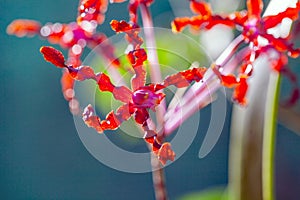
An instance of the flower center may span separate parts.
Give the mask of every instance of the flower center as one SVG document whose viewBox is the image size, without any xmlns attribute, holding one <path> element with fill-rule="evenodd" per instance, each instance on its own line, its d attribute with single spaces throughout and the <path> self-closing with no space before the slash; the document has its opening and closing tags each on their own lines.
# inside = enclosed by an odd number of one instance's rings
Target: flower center
<svg viewBox="0 0 300 200">
<path fill-rule="evenodd" d="M 139 107 L 149 108 L 154 106 L 157 105 L 159 99 L 159 95 L 155 94 L 153 91 L 146 89 L 141 89 L 137 90 L 133 93 L 132 98 L 134 104 Z"/>
<path fill-rule="evenodd" d="M 250 40 L 250 41 L 254 39 L 259 35 L 261 23 L 258 19 L 254 18 L 253 19 L 249 19 L 246 23 L 244 27 L 243 35 Z"/>
</svg>

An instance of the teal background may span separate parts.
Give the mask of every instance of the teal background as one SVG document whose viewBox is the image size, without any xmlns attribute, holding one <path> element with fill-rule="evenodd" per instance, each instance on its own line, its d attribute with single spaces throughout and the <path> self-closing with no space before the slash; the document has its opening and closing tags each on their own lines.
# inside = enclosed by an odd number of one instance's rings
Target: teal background
<svg viewBox="0 0 300 200">
<path fill-rule="evenodd" d="M 0 0 L 0 105 L 0 199 L 106 199 L 110 200 L 123 199 L 154 199 L 151 174 L 129 174 L 113 170 L 100 163 L 89 154 L 78 137 L 68 106 L 61 93 L 59 83 L 61 72 L 45 62 L 39 52 L 39 47 L 49 44 L 37 37 L 31 38 L 19 38 L 7 35 L 5 31 L 8 24 L 14 19 L 23 18 L 38 20 L 43 24 L 49 21 L 54 22 L 69 22 L 75 20 L 78 2 L 69 0 L 59 1 L 31 0 L 24 1 L 20 0 Z M 230 113 L 228 113 L 226 124 L 220 139 L 211 153 L 203 159 L 198 159 L 198 152 L 204 136 L 202 130 L 206 130 L 209 119 L 201 118 L 199 132 L 192 145 L 180 159 L 166 168 L 167 185 L 171 200 L 187 193 L 227 184 L 228 148 Z M 290 132 L 282 126 L 278 126 L 276 169 L 276 175 L 278 199 L 297 199 L 300 195 L 299 187 L 300 183 L 299 163 L 300 137 Z M 107 19 L 127 19 L 126 4 L 111 5 L 108 11 Z M 152 7 L 153 15 L 157 16 L 171 10 L 168 1 L 157 1 Z M 166 21 L 159 21 L 157 25 L 166 27 L 170 22 L 171 18 L 166 17 Z M 210 116 L 210 107 L 202 110 L 201 116 Z M 99 29 L 112 35 L 112 30 L 106 25 Z M 227 103 L 230 110 L 231 105 Z"/>
</svg>

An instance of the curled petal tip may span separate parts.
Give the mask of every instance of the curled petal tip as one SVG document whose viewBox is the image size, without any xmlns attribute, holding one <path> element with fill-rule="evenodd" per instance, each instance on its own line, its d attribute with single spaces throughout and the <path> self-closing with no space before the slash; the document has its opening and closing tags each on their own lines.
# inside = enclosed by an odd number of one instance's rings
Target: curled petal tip
<svg viewBox="0 0 300 200">
<path fill-rule="evenodd" d="M 83 121 L 84 121 L 87 126 L 93 128 L 99 133 L 103 133 L 103 130 L 100 123 L 100 119 L 95 113 L 95 111 L 91 105 L 89 104 L 84 110 L 82 116 Z"/>
<path fill-rule="evenodd" d="M 167 142 L 165 143 L 161 146 L 161 147 L 158 152 L 158 158 L 163 165 L 165 165 L 168 160 L 173 161 L 174 161 L 176 155 L 173 150 L 172 151 L 171 144 Z"/>
<path fill-rule="evenodd" d="M 65 59 L 62 53 L 58 50 L 50 46 L 42 46 L 40 49 L 40 51 L 43 55 L 45 60 L 60 68 L 62 68 L 66 67 L 65 63 Z"/>
<path fill-rule="evenodd" d="M 252 16 L 259 18 L 260 18 L 261 13 L 262 13 L 263 8 L 264 4 L 263 6 L 263 1 L 261 0 L 247 0 L 247 6 L 249 15 Z"/>
</svg>

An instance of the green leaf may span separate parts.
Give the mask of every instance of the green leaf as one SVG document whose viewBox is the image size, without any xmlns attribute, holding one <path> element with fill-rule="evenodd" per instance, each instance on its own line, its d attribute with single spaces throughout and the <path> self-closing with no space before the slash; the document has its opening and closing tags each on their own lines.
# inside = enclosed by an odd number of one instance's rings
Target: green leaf
<svg viewBox="0 0 300 200">
<path fill-rule="evenodd" d="M 178 199 L 179 200 L 227 200 L 227 191 L 223 188 L 212 188 L 214 189 L 203 190 L 205 191 L 191 193 L 183 196 Z"/>
</svg>

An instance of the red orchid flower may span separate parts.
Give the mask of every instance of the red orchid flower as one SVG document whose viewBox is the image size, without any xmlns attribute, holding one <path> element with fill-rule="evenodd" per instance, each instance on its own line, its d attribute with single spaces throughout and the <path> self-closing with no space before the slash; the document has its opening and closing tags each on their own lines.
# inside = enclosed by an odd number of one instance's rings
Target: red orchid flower
<svg viewBox="0 0 300 200">
<path fill-rule="evenodd" d="M 56 23 L 48 23 L 43 26 L 41 26 L 39 22 L 32 20 L 21 20 L 23 19 L 14 20 L 7 28 L 7 33 L 19 36 L 34 35 L 38 35 L 43 38 L 47 39 L 50 43 L 55 44 L 59 44 L 61 47 L 69 50 L 68 63 L 74 67 L 80 66 L 81 62 L 80 57 L 83 51 L 86 46 L 92 49 L 99 44 L 104 42 L 108 38 L 102 33 L 96 33 L 97 24 L 103 24 L 104 15 L 107 8 L 107 0 L 82 0 L 79 2 L 77 22 L 72 22 L 68 24 Z M 107 42 L 102 45 L 103 51 L 100 53 L 105 55 L 103 56 L 115 65 L 115 66 L 119 66 L 119 61 L 115 58 L 114 53 L 114 48 Z"/>
<path fill-rule="evenodd" d="M 15 20 L 7 27 L 7 31 L 9 34 L 13 34 L 19 37 L 28 36 L 39 35 L 41 38 L 46 39 L 53 44 L 57 44 L 68 50 L 68 55 L 67 64 L 72 65 L 74 69 L 81 65 L 81 56 L 85 48 L 88 47 L 92 49 L 100 44 L 100 53 L 105 59 L 109 63 L 116 67 L 119 67 L 120 63 L 114 54 L 114 47 L 107 41 L 107 37 L 102 33 L 97 33 L 96 30 L 98 24 L 102 24 L 104 20 L 104 15 L 106 11 L 108 2 L 105 0 L 80 0 L 78 8 L 78 13 L 77 22 L 72 22 L 68 24 L 56 23 L 48 23 L 43 26 L 41 26 L 39 22 L 32 20 L 25 20 L 21 19 Z M 63 71 L 63 75 L 61 79 L 62 89 L 65 99 L 69 101 L 70 109 L 73 114 L 77 114 L 79 111 L 79 102 L 75 99 L 74 85 L 74 81 L 64 69 Z"/>
<path fill-rule="evenodd" d="M 187 86 L 194 81 L 201 81 L 207 68 L 193 68 L 167 77 L 162 84 L 150 84 L 146 85 L 146 72 L 142 63 L 148 58 L 145 50 L 141 48 L 132 51 L 128 53 L 128 57 L 135 72 L 135 74 L 131 81 L 131 90 L 125 86 L 116 86 L 112 84 L 110 79 L 106 74 L 102 73 L 95 74 L 92 68 L 88 66 L 81 66 L 77 68 L 74 68 L 65 64 L 65 60 L 62 53 L 52 47 L 44 47 L 40 50 L 46 61 L 50 62 L 60 68 L 66 68 L 69 75 L 72 79 L 79 81 L 83 81 L 87 79 L 91 79 L 96 81 L 101 92 L 111 92 L 116 100 L 120 101 L 123 103 L 115 112 L 111 110 L 103 121 L 96 115 L 94 110 L 90 104 L 84 110 L 83 115 L 83 119 L 87 126 L 94 128 L 97 132 L 101 133 L 106 130 L 115 130 L 125 121 L 132 117 L 139 124 L 140 124 L 145 132 L 144 139 L 152 146 L 153 152 L 157 154 L 160 161 L 165 164 L 167 160 L 174 160 L 175 154 L 171 149 L 170 144 L 166 142 L 162 144 L 155 131 L 150 129 L 148 125 L 149 113 L 149 109 L 155 110 L 156 106 L 160 104 L 165 95 L 161 90 L 166 87 L 173 85 L 179 88 Z"/>
<path fill-rule="evenodd" d="M 277 38 L 270 34 L 268 30 L 271 28 L 276 27 L 285 18 L 289 18 L 294 21 L 298 18 L 298 14 L 300 10 L 300 2 L 298 1 L 295 7 L 288 7 L 286 10 L 275 15 L 264 17 L 262 16 L 263 4 L 263 0 L 247 0 L 247 10 L 245 10 L 225 15 L 214 14 L 209 3 L 202 0 L 199 1 L 195 0 L 190 0 L 190 9 L 197 15 L 192 17 L 180 17 L 175 19 L 172 23 L 172 31 L 177 32 L 182 31 L 186 26 L 190 25 L 192 28 L 197 30 L 202 29 L 210 29 L 215 26 L 221 24 L 241 31 L 245 43 L 249 44 L 249 53 L 244 58 L 240 68 L 241 69 L 238 76 L 231 74 L 223 74 L 219 71 L 218 66 L 213 70 L 219 78 L 224 86 L 234 87 L 234 91 L 233 100 L 243 105 L 246 105 L 246 100 L 245 96 L 248 88 L 247 80 L 249 76 L 251 76 L 253 68 L 252 63 L 260 54 L 267 53 L 268 50 L 272 49 L 279 53 L 278 61 L 274 61 L 271 63 L 280 63 L 281 58 L 287 56 L 283 53 L 287 52 L 289 56 L 294 58 L 298 57 L 300 53 L 300 49 L 295 49 L 289 39 L 290 38 Z M 277 65 L 272 68 L 280 72 L 285 65 Z M 262 44 L 259 40 L 263 38 L 266 40 L 268 44 Z"/>
<path fill-rule="evenodd" d="M 286 18 L 290 18 L 291 20 L 295 20 L 298 18 L 298 14 L 300 10 L 300 2 L 297 3 L 295 8 L 288 8 L 284 11 L 276 15 L 264 17 L 262 17 L 263 1 L 261 0 L 247 0 L 247 10 L 242 11 L 233 13 L 226 15 L 222 15 L 214 14 L 209 4 L 204 1 L 191 0 L 190 3 L 191 10 L 198 15 L 193 17 L 182 17 L 177 18 L 173 21 L 172 26 L 173 31 L 177 32 L 181 30 L 188 25 L 192 25 L 192 28 L 199 29 L 201 28 L 210 29 L 216 25 L 222 24 L 242 31 L 242 33 L 246 42 L 253 42 L 258 47 L 258 35 L 264 38 L 279 51 L 289 51 L 293 57 L 297 57 L 300 52 L 299 50 L 295 51 L 292 47 L 292 45 L 287 43 L 285 40 L 276 38 L 272 35 L 268 33 L 268 29 L 272 28 L 276 26 L 281 23 L 282 19 Z"/>
</svg>

